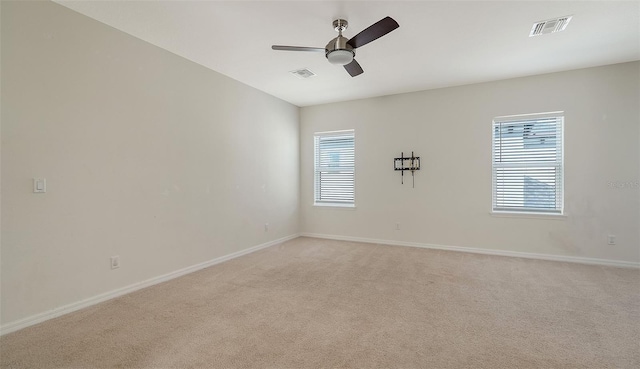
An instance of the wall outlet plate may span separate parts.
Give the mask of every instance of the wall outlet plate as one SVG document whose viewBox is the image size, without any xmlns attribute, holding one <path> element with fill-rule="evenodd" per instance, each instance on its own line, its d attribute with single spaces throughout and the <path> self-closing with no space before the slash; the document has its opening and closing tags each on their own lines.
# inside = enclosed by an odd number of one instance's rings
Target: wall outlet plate
<svg viewBox="0 0 640 369">
<path fill-rule="evenodd" d="M 33 178 L 33 192 L 36 193 L 45 193 L 46 191 L 46 179 L 44 178 Z"/>
<path fill-rule="evenodd" d="M 120 267 L 119 257 L 118 255 L 110 257 L 110 261 L 111 269 L 116 269 Z"/>
</svg>

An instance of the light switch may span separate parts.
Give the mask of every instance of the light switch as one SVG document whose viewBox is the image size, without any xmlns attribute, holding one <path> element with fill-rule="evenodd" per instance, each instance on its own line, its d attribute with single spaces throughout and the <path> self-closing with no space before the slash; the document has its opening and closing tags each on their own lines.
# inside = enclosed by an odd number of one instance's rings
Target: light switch
<svg viewBox="0 0 640 369">
<path fill-rule="evenodd" d="M 45 193 L 46 191 L 46 179 L 42 178 L 34 178 L 33 181 L 33 192 L 36 193 Z"/>
</svg>

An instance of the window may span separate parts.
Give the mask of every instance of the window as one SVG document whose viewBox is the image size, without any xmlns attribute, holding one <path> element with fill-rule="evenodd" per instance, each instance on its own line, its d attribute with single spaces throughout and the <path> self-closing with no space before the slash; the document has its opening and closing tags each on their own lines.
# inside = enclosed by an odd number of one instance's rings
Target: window
<svg viewBox="0 0 640 369">
<path fill-rule="evenodd" d="M 354 182 L 355 178 L 355 138 L 353 129 L 348 131 L 323 132 L 314 134 L 314 181 L 315 205 L 323 205 L 354 206 L 355 188 Z"/>
<path fill-rule="evenodd" d="M 563 214 L 563 112 L 548 113 L 495 118 L 493 122 L 492 187 L 494 212 L 529 212 L 555 214 Z"/>
</svg>

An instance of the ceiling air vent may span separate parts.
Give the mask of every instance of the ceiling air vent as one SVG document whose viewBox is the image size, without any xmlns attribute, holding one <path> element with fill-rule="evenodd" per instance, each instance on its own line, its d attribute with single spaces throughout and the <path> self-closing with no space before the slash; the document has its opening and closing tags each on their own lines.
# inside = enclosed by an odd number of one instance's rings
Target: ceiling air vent
<svg viewBox="0 0 640 369">
<path fill-rule="evenodd" d="M 308 69 L 304 68 L 302 69 L 290 71 L 290 73 L 301 79 L 306 79 L 317 75 Z"/>
<path fill-rule="evenodd" d="M 572 16 L 564 16 L 562 17 L 548 20 L 537 22 L 533 25 L 530 33 L 530 37 L 536 36 L 544 34 L 548 34 L 562 31 L 566 28 L 569 22 L 572 18 Z"/>
</svg>

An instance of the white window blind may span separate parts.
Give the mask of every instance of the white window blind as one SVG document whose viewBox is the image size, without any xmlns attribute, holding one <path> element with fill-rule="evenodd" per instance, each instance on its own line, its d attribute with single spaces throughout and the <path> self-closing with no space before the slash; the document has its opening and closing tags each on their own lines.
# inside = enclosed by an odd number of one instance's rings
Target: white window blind
<svg viewBox="0 0 640 369">
<path fill-rule="evenodd" d="M 561 214 L 563 213 L 563 112 L 547 114 L 541 114 L 496 118 L 493 122 L 493 152 L 492 156 L 493 178 L 493 212 L 527 212 Z"/>
<path fill-rule="evenodd" d="M 329 132 L 315 133 L 314 140 L 315 157 L 314 161 L 315 175 L 314 183 L 315 187 L 315 203 L 319 205 L 327 204 L 342 205 L 353 205 L 355 198 L 355 138 L 353 129 L 346 131 Z"/>
</svg>

